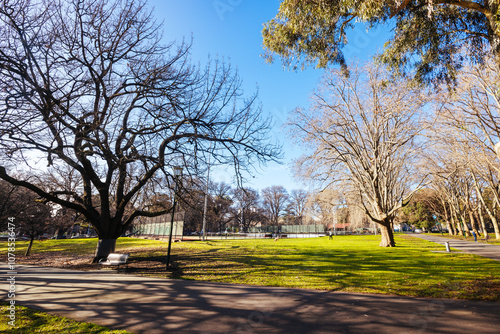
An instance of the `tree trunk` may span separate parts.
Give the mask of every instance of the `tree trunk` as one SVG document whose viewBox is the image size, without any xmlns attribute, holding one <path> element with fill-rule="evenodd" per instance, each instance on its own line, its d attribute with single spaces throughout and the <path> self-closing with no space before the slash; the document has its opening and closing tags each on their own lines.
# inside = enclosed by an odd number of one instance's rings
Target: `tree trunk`
<svg viewBox="0 0 500 334">
<path fill-rule="evenodd" d="M 465 236 L 464 235 L 464 231 L 463 231 L 461 222 L 458 216 L 456 213 L 454 214 L 455 226 L 457 231 L 457 235 Z"/>
<path fill-rule="evenodd" d="M 483 199 L 483 204 L 486 211 L 488 215 L 489 216 L 495 231 L 496 239 L 500 239 L 500 231 L 496 217 L 496 204 L 497 203 L 493 203 L 493 213 L 484 202 L 484 200 L 481 196 L 480 199 Z M 497 201 L 496 196 L 495 197 L 495 202 Z"/>
<path fill-rule="evenodd" d="M 481 204 L 479 207 L 478 216 L 481 224 L 481 228 L 485 239 L 487 239 L 488 235 L 486 228 L 484 217 L 482 209 L 482 208 Z"/>
<path fill-rule="evenodd" d="M 30 254 L 30 253 L 34 239 L 34 237 L 30 237 L 30 242 L 27 249 L 25 253 L 25 256 L 29 256 Z"/>
<path fill-rule="evenodd" d="M 494 228 L 496 239 L 500 239 L 500 228 L 498 222 L 498 220 L 496 218 L 496 206 L 495 204 L 494 213 L 491 217 L 490 216 Z"/>
<path fill-rule="evenodd" d="M 451 226 L 451 230 L 450 230 L 453 236 L 457 235 L 457 231 L 455 225 L 456 227 L 455 220 L 452 214 L 450 214 L 450 218 L 451 222 L 450 224 Z"/>
<path fill-rule="evenodd" d="M 481 236 L 477 228 L 478 225 L 477 224 L 476 220 L 474 216 L 474 214 L 470 209 L 469 213 L 469 217 L 471 222 L 471 226 L 473 231 L 476 235 L 476 237 L 477 237 Z"/>
<path fill-rule="evenodd" d="M 441 203 L 443 204 L 443 207 L 445 215 L 445 221 L 447 230 L 449 235 L 454 235 L 454 232 L 451 226 L 452 226 L 450 222 L 449 215 L 448 216 L 448 211 L 446 208 L 446 204 L 442 199 Z M 442 229 L 442 226 L 441 227 Z"/>
<path fill-rule="evenodd" d="M 381 243 L 378 245 L 381 247 L 395 247 L 395 244 L 393 232 L 391 228 L 389 223 L 388 226 L 379 224 L 381 232 L 381 237 L 382 235 Z"/>
<path fill-rule="evenodd" d="M 116 242 L 117 238 L 113 238 L 115 239 L 99 239 L 96 250 L 95 256 L 93 259 L 92 263 L 97 263 L 102 259 L 106 259 L 109 254 L 114 252 L 115 250 Z"/>
<path fill-rule="evenodd" d="M 460 214 L 460 225 L 462 226 L 463 232 L 465 235 L 466 236 L 472 236 L 472 234 L 471 234 L 467 223 L 466 218 L 465 212 Z"/>
</svg>

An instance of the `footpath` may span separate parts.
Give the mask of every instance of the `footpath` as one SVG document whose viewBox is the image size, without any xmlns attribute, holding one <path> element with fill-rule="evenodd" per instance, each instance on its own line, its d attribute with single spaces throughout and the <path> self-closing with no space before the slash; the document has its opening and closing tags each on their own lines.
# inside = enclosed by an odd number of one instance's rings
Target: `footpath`
<svg viewBox="0 0 500 334">
<path fill-rule="evenodd" d="M 477 255 L 481 256 L 495 260 L 500 261 L 500 245 L 492 245 L 484 243 L 467 241 L 430 235 L 428 234 L 415 234 L 417 233 L 408 235 L 441 244 L 445 247 L 445 242 L 449 242 L 449 246 L 463 252 Z"/>
<path fill-rule="evenodd" d="M 239 285 L 194 281 L 141 277 L 117 273 L 109 270 L 91 271 L 86 272 L 24 265 L 16 265 L 16 303 L 77 320 L 90 322 L 135 333 L 267 333 L 392 333 L 498 333 L 500 326 L 500 303 L 443 299 L 408 298 L 399 296 L 330 292 L 296 289 Z M 2 298 L 6 299 L 7 281 L 7 263 L 0 263 L 2 283 L 5 289 Z"/>
</svg>

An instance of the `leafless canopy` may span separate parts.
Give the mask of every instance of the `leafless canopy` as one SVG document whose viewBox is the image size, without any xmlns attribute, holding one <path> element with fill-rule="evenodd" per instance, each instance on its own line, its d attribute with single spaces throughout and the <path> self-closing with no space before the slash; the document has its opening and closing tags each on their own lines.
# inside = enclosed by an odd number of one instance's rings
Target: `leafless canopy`
<svg viewBox="0 0 500 334">
<path fill-rule="evenodd" d="M 2 157 L 0 177 L 14 184 L 27 187 L 46 199 L 80 212 L 95 226 L 101 238 L 110 239 L 118 237 L 136 216 L 153 214 L 140 208 L 129 209 L 133 199 L 161 172 L 171 181 L 171 166 L 183 165 L 188 175 L 203 167 L 210 151 L 218 163 L 232 163 L 238 171 L 255 163 L 275 159 L 279 154 L 278 148 L 266 143 L 269 120 L 263 118 L 255 96 L 243 99 L 240 80 L 227 63 L 214 61 L 204 69 L 191 66 L 188 59 L 189 45 L 162 44 L 161 26 L 155 23 L 144 1 L 66 0 L 13 1 L 3 0 L 0 7 L 0 150 Z M 12 176 L 13 169 L 32 166 L 33 160 L 44 158 L 50 169 L 66 165 L 79 173 L 80 187 L 47 189 Z M 101 208 L 96 210 L 96 200 Z"/>
<path fill-rule="evenodd" d="M 403 81 L 389 81 L 387 73 L 381 68 L 371 67 L 353 71 L 348 79 L 338 71 L 331 71 L 324 79 L 318 92 L 314 94 L 311 110 L 296 110 L 290 124 L 293 134 L 299 138 L 304 136 L 312 152 L 298 161 L 299 172 L 305 177 L 322 182 L 341 181 L 360 194 L 362 206 L 371 219 L 381 225 L 382 230 L 389 228 L 396 211 L 405 204 L 415 186 L 414 171 L 419 148 L 417 135 L 423 128 L 420 114 L 428 98 L 420 91 L 411 87 Z M 385 241 L 383 232 L 383 246 L 394 244 L 392 233 Z"/>
</svg>

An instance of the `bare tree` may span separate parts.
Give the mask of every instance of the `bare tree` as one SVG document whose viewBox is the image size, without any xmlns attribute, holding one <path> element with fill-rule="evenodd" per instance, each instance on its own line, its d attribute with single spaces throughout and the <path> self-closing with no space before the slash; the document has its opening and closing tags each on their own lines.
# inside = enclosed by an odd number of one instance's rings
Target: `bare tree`
<svg viewBox="0 0 500 334">
<path fill-rule="evenodd" d="M 304 217 L 306 209 L 306 205 L 308 200 L 309 194 L 308 192 L 302 189 L 293 189 L 290 193 L 289 199 L 289 203 L 287 209 L 294 218 L 294 224 L 302 224 Z"/>
<path fill-rule="evenodd" d="M 460 173 L 465 173 L 460 184 L 466 185 L 466 189 L 462 192 L 464 196 L 461 200 L 468 216 L 472 228 L 477 234 L 474 216 L 484 209 L 488 215 L 495 230 L 496 238 L 500 240 L 500 228 L 494 211 L 500 204 L 500 181 L 498 176 L 500 172 L 500 165 L 498 159 L 498 144 L 494 146 L 500 136 L 500 113 L 499 74 L 493 60 L 487 59 L 486 63 L 481 66 L 469 66 L 462 71 L 459 76 L 459 83 L 454 94 L 446 99 L 446 103 L 441 114 L 441 121 L 446 129 L 440 135 L 440 142 L 446 142 L 449 151 L 453 151 L 453 160 L 465 170 Z M 492 206 L 486 205 L 485 190 L 490 190 L 494 197 L 496 203 Z"/>
<path fill-rule="evenodd" d="M 133 204 L 143 189 L 149 186 L 160 172 L 170 188 L 173 181 L 170 168 L 177 165 L 185 166 L 185 177 L 195 174 L 204 166 L 209 153 L 220 163 L 232 163 L 237 172 L 255 162 L 276 159 L 280 149 L 267 143 L 269 121 L 263 118 L 255 96 L 243 98 L 240 80 L 230 66 L 222 62 L 212 63 L 202 70 L 188 64 L 189 45 L 162 45 L 161 26 L 155 23 L 143 0 L 112 2 L 104 0 L 46 0 L 36 1 L 22 0 L 17 2 L 3 1 L 0 8 L 0 146 L 2 161 L 0 177 L 12 184 L 28 188 L 47 200 L 81 213 L 96 229 L 99 239 L 94 262 L 114 251 L 116 240 L 137 217 L 162 215 L 171 209 L 151 211 Z M 69 189 L 62 184 L 49 190 L 29 180 L 15 177 L 16 168 L 29 168 L 42 157 L 47 162 L 48 170 L 66 165 L 75 170 L 81 180 L 81 186 Z M 39 177 L 47 169 L 30 171 Z"/>
<path fill-rule="evenodd" d="M 231 213 L 231 207 L 233 203 L 233 200 L 231 196 L 232 189 L 230 185 L 224 182 L 212 182 L 210 188 L 212 192 L 210 210 L 211 215 L 214 229 L 218 229 L 222 233 L 223 228 L 229 223 L 232 218 Z"/>
<path fill-rule="evenodd" d="M 1 221 L 0 230 L 3 231 L 7 230 L 7 222 L 10 217 L 15 218 L 16 233 L 28 237 L 30 241 L 24 256 L 29 256 L 33 243 L 34 239 L 40 236 L 47 231 L 47 224 L 50 217 L 51 211 L 50 207 L 40 202 L 37 195 L 25 188 L 14 186 L 0 179 L 0 217 Z"/>
<path fill-rule="evenodd" d="M 332 214 L 332 192 L 327 190 L 323 191 L 319 190 L 312 190 L 310 195 L 308 198 L 306 206 L 307 206 L 308 219 L 307 223 L 314 223 L 320 222 L 325 225 L 331 220 Z"/>
<path fill-rule="evenodd" d="M 19 190 L 19 188 L 12 185 L 6 182 L 7 181 L 0 180 L 0 231 L 6 231 L 8 224 L 8 218 L 13 217 L 19 213 L 22 209 L 23 201 L 22 194 Z"/>
<path fill-rule="evenodd" d="M 336 70 L 330 72 L 324 79 L 318 92 L 314 94 L 312 110 L 297 109 L 290 123 L 294 135 L 307 143 L 313 152 L 298 160 L 299 168 L 305 177 L 321 182 L 331 181 L 347 182 L 360 196 L 363 209 L 373 222 L 379 224 L 382 236 L 381 246 L 395 246 L 392 228 L 392 222 L 397 211 L 408 202 L 417 182 L 414 178 L 415 162 L 419 152 L 419 146 L 415 138 L 423 128 L 422 120 L 419 114 L 428 99 L 423 92 L 411 86 L 403 80 L 390 81 L 386 72 L 377 66 L 354 70 L 348 78 Z"/>
<path fill-rule="evenodd" d="M 284 212 L 286 208 L 288 203 L 289 197 L 287 190 L 282 186 L 273 186 L 264 188 L 261 192 L 262 196 L 263 207 L 267 214 L 268 215 L 270 224 L 274 226 L 279 226 L 279 219 Z"/>
<path fill-rule="evenodd" d="M 233 218 L 237 223 L 244 231 L 248 231 L 249 228 L 256 225 L 256 224 L 265 220 L 265 216 L 263 211 L 260 205 L 260 200 L 258 192 L 254 189 L 248 188 L 237 188 L 233 191 L 237 204 L 233 209 Z"/>
</svg>

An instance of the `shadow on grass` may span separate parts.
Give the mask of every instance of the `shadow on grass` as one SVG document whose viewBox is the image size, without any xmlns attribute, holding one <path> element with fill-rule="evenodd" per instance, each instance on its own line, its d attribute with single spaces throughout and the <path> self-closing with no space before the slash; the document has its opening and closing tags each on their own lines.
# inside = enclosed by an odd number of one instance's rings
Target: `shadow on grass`
<svg viewBox="0 0 500 334">
<path fill-rule="evenodd" d="M 254 248 L 242 246 L 236 251 L 230 247 L 221 247 L 189 253 L 177 251 L 177 260 L 184 273 L 174 276 L 177 278 L 248 284 L 303 288 L 337 291 L 364 292 L 440 298 L 459 298 L 494 301 L 500 301 L 500 267 L 496 262 L 466 254 L 439 254 L 430 252 L 440 246 L 411 239 L 401 238 L 399 247 L 392 249 L 366 247 L 338 249 L 319 243 L 313 247 L 295 248 L 285 242 L 280 252 L 275 245 L 260 245 Z"/>
<path fill-rule="evenodd" d="M 134 275 L 243 284 L 336 291 L 377 293 L 424 297 L 453 298 L 500 301 L 500 263 L 462 253 L 431 253 L 443 247 L 437 244 L 402 235 L 397 237 L 397 248 L 378 248 L 379 237 L 359 236 L 335 237 L 333 241 L 326 238 L 306 239 L 283 239 L 278 242 L 271 240 L 251 240 L 192 242 L 174 243 L 172 249 L 173 270 L 166 271 L 166 243 L 146 241 L 127 240 L 118 246 L 116 251 L 130 253 L 128 268 L 121 267 L 119 271 Z M 86 256 L 78 253 L 78 249 L 70 256 L 68 248 L 63 253 L 45 251 L 27 258 L 19 257 L 18 261 L 30 264 L 80 270 L 97 270 L 99 265 L 90 264 L 91 252 Z"/>
<path fill-rule="evenodd" d="M 105 325 L 112 328 L 125 329 L 135 333 L 206 333 L 208 328 L 215 333 L 306 333 L 310 332 L 321 333 L 387 333 L 420 330 L 432 325 L 433 333 L 464 333 L 464 321 L 469 332 L 472 327 L 478 332 L 493 332 L 500 318 L 494 303 L 485 303 L 466 301 L 431 301 L 423 299 L 403 299 L 393 296 L 366 295 L 277 288 L 220 284 L 209 282 L 190 282 L 179 280 L 168 280 L 120 275 L 83 275 L 79 272 L 48 268 L 22 267 L 24 278 L 19 284 L 20 291 L 19 302 L 34 308 L 49 310 L 58 314 Z M 439 316 L 419 315 L 432 309 L 436 314 L 435 306 L 439 306 Z M 470 314 L 470 309 L 480 316 Z M 418 316 L 418 322 L 410 321 Z"/>
</svg>

